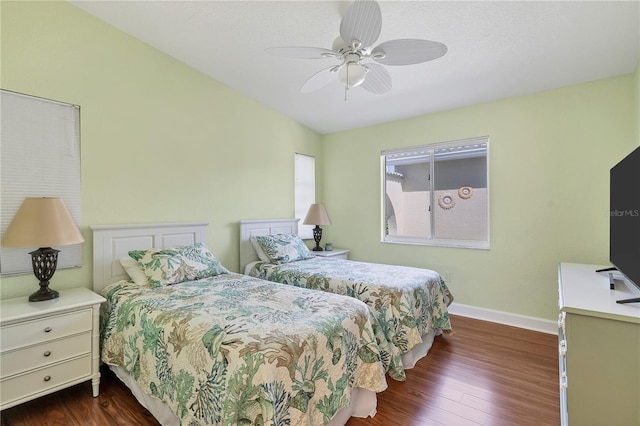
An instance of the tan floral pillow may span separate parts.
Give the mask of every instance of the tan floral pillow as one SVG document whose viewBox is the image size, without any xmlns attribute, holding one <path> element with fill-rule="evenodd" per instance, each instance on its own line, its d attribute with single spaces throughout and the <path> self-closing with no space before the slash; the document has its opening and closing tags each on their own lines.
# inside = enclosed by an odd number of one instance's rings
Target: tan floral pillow
<svg viewBox="0 0 640 426">
<path fill-rule="evenodd" d="M 229 272 L 213 255 L 203 243 L 197 243 L 193 245 L 161 249 L 135 250 L 129 252 L 129 256 L 138 262 L 148 279 L 149 283 L 153 286 L 171 285 L 185 281 L 191 281 L 227 273 Z"/>
</svg>

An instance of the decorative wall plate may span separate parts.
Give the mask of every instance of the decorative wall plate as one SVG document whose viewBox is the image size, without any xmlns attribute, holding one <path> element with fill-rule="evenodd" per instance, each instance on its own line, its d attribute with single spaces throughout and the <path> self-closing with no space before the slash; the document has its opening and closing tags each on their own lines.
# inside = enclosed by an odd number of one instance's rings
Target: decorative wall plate
<svg viewBox="0 0 640 426">
<path fill-rule="evenodd" d="M 463 199 L 468 199 L 472 197 L 473 193 L 473 188 L 469 186 L 459 187 L 458 193 L 459 197 Z"/>
<path fill-rule="evenodd" d="M 447 210 L 453 208 L 456 202 L 453 195 L 452 195 L 448 193 L 443 193 L 438 199 L 438 203 L 441 208 Z"/>
</svg>

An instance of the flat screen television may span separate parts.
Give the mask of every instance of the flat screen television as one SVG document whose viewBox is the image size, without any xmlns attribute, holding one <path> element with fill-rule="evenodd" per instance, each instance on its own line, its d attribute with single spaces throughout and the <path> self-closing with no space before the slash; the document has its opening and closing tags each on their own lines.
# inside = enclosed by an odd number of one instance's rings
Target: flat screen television
<svg viewBox="0 0 640 426">
<path fill-rule="evenodd" d="M 640 146 L 623 159 L 610 170 L 610 261 L 623 276 L 634 285 L 640 288 Z M 618 301 L 618 303 L 631 303 L 640 302 L 640 298 L 633 298 Z"/>
</svg>

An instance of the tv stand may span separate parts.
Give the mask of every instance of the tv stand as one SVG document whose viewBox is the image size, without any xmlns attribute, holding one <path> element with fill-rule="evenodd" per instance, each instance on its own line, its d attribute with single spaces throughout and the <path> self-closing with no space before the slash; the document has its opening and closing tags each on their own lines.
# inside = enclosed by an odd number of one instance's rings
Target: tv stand
<svg viewBox="0 0 640 426">
<path fill-rule="evenodd" d="M 615 290 L 615 281 L 613 271 L 618 271 L 618 269 L 614 267 L 610 267 L 612 268 L 597 269 L 596 272 L 609 272 L 608 274 L 609 280 L 610 290 Z M 636 303 L 640 303 L 640 297 L 631 298 L 618 300 L 615 302 L 619 304 Z"/>
<path fill-rule="evenodd" d="M 613 272 L 619 271 L 616 267 L 610 267 L 608 268 L 596 269 L 595 272 L 598 273 L 604 272 L 608 272 L 609 284 L 610 290 L 615 290 L 615 280 Z M 633 298 L 617 300 L 616 303 L 620 304 L 635 303 L 640 303 L 640 297 L 636 298 Z"/>
<path fill-rule="evenodd" d="M 618 271 L 619 270 L 615 267 L 611 267 L 607 268 L 597 269 L 594 271 L 597 273 L 605 272 L 608 272 L 609 282 L 609 286 L 610 290 L 615 290 L 615 284 L 613 274 L 614 271 Z"/>
<path fill-rule="evenodd" d="M 598 269 L 594 272 L 599 272 L 597 273 L 604 272 L 610 272 L 617 271 L 619 270 L 615 267 L 610 267 L 608 268 Z"/>
<path fill-rule="evenodd" d="M 559 326 L 559 375 L 561 426 L 585 425 L 596 426 L 625 425 L 640 425 L 640 326 L 640 308 L 633 305 L 613 303 L 618 299 L 635 298 L 639 296 L 631 286 L 616 285 L 616 290 L 606 289 L 607 275 L 594 272 L 602 266 L 562 263 L 559 269 L 559 305 L 560 309 Z"/>
<path fill-rule="evenodd" d="M 615 279 L 613 275 L 613 272 L 608 272 L 608 274 L 610 290 L 615 290 Z M 608 268 L 604 270 L 618 270 L 615 268 Z M 602 271 L 601 269 L 600 271 Z"/>
<path fill-rule="evenodd" d="M 624 299 L 616 301 L 616 303 L 620 304 L 633 303 L 640 303 L 640 298 L 631 298 L 627 299 Z"/>
</svg>

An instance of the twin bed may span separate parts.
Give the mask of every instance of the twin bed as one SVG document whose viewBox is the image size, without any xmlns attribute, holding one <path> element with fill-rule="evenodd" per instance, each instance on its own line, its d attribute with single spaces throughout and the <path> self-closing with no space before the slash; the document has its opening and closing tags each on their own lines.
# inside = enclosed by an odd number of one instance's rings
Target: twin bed
<svg viewBox="0 0 640 426">
<path fill-rule="evenodd" d="M 240 268 L 246 275 L 290 285 L 349 296 L 365 302 L 370 309 L 373 328 L 379 345 L 382 361 L 389 376 L 397 380 L 405 380 L 405 370 L 413 367 L 417 361 L 426 355 L 432 344 L 434 336 L 442 332 L 449 332 L 451 328 L 447 308 L 454 299 L 438 273 L 426 269 L 352 261 L 322 257 L 313 257 L 313 253 L 298 248 L 301 242 L 299 238 L 289 238 L 298 234 L 298 219 L 277 219 L 273 220 L 244 220 L 240 222 Z"/>
<path fill-rule="evenodd" d="M 380 333 L 381 322 L 371 304 L 373 293 L 363 301 L 326 288 L 324 292 L 233 273 L 225 269 L 205 246 L 206 223 L 114 226 L 94 226 L 94 290 L 108 298 L 101 311 L 101 358 L 130 389 L 135 396 L 163 425 L 184 424 L 203 424 L 344 425 L 350 416 L 374 416 L 376 408 L 376 394 L 386 388 L 386 371 L 393 377 L 389 365 L 405 368 L 404 360 L 392 364 L 385 348 L 388 333 Z M 431 320 L 429 327 L 416 328 L 426 340 L 417 344 L 424 346 L 417 356 L 424 356 L 436 331 Z M 446 322 L 440 314 L 440 329 L 449 330 L 448 317 L 443 305 Z M 271 227 L 269 233 L 284 233 L 285 228 Z M 246 248 L 247 239 L 241 238 L 241 251 Z M 402 317 L 402 328 L 412 322 Z M 265 233 L 253 227 L 248 233 Z M 398 299 L 393 304 L 401 307 L 405 302 Z"/>
</svg>

